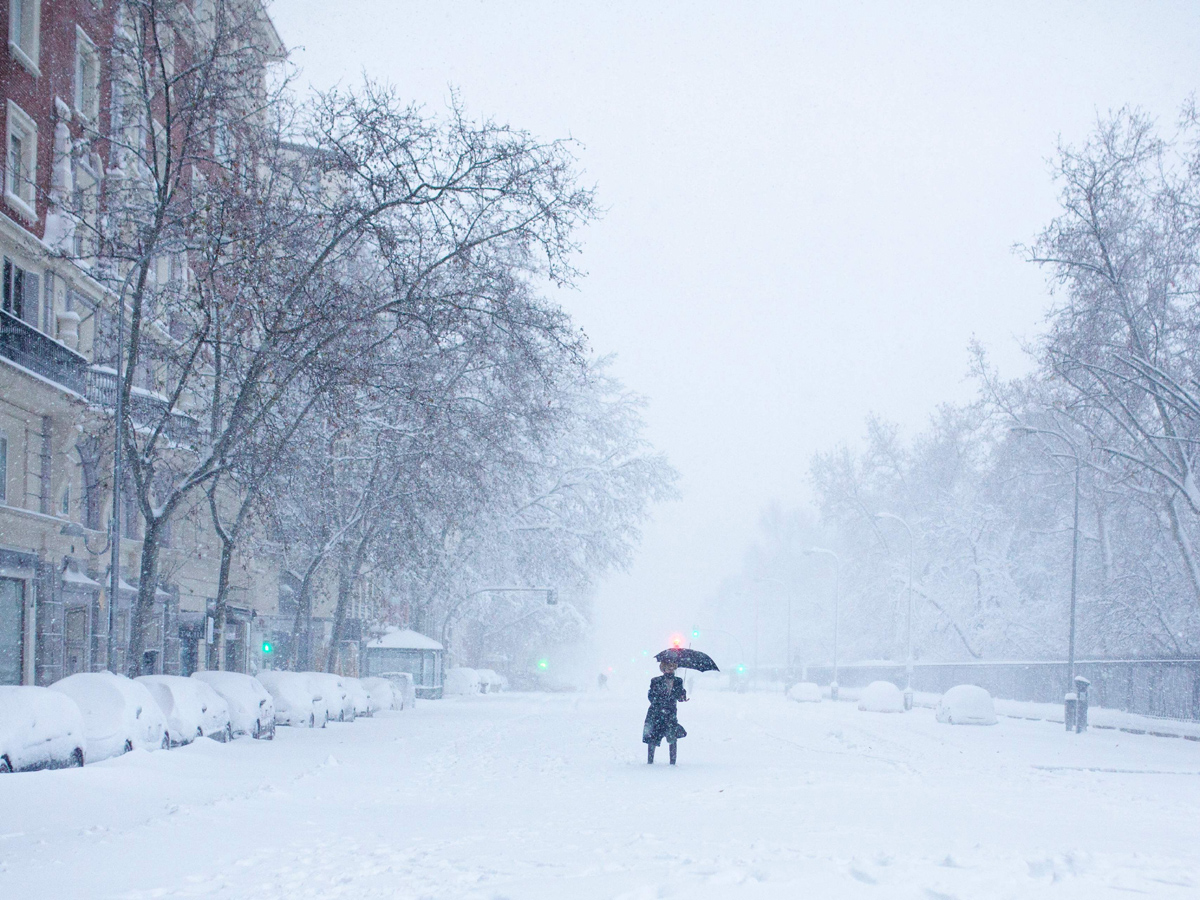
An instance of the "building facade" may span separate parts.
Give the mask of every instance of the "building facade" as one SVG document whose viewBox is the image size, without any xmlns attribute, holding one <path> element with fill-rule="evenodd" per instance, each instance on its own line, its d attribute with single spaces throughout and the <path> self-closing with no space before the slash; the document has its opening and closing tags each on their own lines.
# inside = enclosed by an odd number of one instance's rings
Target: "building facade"
<svg viewBox="0 0 1200 900">
<path fill-rule="evenodd" d="M 161 578 L 142 660 L 126 659 L 141 550 L 139 513 L 127 490 L 121 503 L 120 584 L 112 597 L 110 572 L 118 304 L 97 275 L 107 264 L 99 240 L 106 177 L 111 170 L 115 103 L 110 72 L 112 40 L 122 14 L 121 0 L 0 0 L 0 26 L 8 36 L 7 51 L 0 54 L 0 125 L 5 137 L 0 227 L 4 301 L 0 310 L 0 684 L 47 684 L 74 672 L 103 670 L 184 673 L 214 665 L 217 656 L 209 623 L 216 588 L 219 544 L 201 509 L 182 509 L 162 552 Z M 277 612 L 279 573 L 268 552 L 235 563 L 230 625 L 224 650 L 227 667 L 245 671 L 256 665 L 256 619 Z M 143 388 L 130 415 L 161 414 L 167 399 Z M 203 439 L 198 423 L 180 415 L 177 443 Z M 279 42 L 264 12 L 264 40 Z M 186 259 L 164 277 L 186 278 Z M 178 4 L 185 13 L 206 3 Z M 193 27 L 197 20 L 181 19 L 179 28 Z"/>
</svg>

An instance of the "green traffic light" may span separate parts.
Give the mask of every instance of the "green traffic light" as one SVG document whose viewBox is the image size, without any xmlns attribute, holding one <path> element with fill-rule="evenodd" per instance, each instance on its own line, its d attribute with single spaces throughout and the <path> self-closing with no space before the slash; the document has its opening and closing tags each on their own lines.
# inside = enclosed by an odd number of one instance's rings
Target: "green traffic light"
<svg viewBox="0 0 1200 900">
<path fill-rule="evenodd" d="M 692 637 L 697 639 L 700 635 L 700 631 L 697 629 L 693 629 L 692 633 Z"/>
<path fill-rule="evenodd" d="M 262 654 L 269 654 L 273 653 L 273 646 L 271 642 L 267 641 L 263 641 L 262 646 Z"/>
<path fill-rule="evenodd" d="M 736 670 L 739 674 L 745 672 L 745 666 L 743 665 L 737 665 Z"/>
<path fill-rule="evenodd" d="M 548 669 L 548 660 L 544 659 L 540 659 L 537 663 L 538 668 L 543 671 Z"/>
</svg>

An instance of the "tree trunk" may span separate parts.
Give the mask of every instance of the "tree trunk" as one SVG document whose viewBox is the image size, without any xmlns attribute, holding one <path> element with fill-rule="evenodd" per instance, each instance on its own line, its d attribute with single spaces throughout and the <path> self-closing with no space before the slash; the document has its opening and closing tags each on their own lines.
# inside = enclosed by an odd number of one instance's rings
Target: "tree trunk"
<svg viewBox="0 0 1200 900">
<path fill-rule="evenodd" d="M 145 652 L 145 630 L 153 616 L 157 590 L 158 572 L 158 560 L 160 548 L 159 534 L 164 520 L 159 518 L 147 522 L 142 548 L 138 592 L 133 611 L 129 652 L 127 660 L 127 668 L 130 678 L 142 674 L 142 658 Z"/>
</svg>

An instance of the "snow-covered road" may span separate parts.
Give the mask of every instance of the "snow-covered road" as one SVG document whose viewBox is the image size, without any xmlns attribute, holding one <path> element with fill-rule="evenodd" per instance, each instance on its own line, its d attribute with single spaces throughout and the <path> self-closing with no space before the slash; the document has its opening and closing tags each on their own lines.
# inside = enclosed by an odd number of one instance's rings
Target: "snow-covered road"
<svg viewBox="0 0 1200 900">
<path fill-rule="evenodd" d="M 1100 898 L 1126 895 L 1200 896 L 1200 743 L 1100 731 L 1071 737 L 1052 724 L 1006 719 L 990 729 L 939 725 L 929 709 L 896 716 L 860 713 L 851 703 L 800 705 L 773 694 L 700 693 L 680 711 L 690 735 L 680 744 L 680 767 L 646 766 L 639 738 L 644 702 L 639 695 L 503 695 L 420 703 L 416 710 L 316 731 L 282 729 L 276 742 L 199 743 L 173 752 L 137 753 L 83 769 L 0 777 L 0 897 L 4 900 L 173 897 L 270 898 L 690 898 Z"/>
</svg>

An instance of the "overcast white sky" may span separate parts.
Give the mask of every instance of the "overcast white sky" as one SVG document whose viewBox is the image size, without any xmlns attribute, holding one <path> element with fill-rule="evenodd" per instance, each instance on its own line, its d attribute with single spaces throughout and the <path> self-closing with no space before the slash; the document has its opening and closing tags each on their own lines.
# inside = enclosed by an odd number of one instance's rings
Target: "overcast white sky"
<svg viewBox="0 0 1200 900">
<path fill-rule="evenodd" d="M 563 298 L 600 353 L 617 353 L 617 374 L 649 399 L 649 436 L 682 473 L 683 501 L 657 509 L 632 572 L 607 579 L 601 590 L 602 632 L 615 653 L 631 644 L 664 643 L 672 630 L 691 627 L 694 610 L 736 566 L 766 503 L 804 503 L 806 467 L 813 452 L 861 437 L 865 415 L 877 411 L 914 432 L 939 402 L 968 397 L 966 345 L 974 335 L 987 344 L 1006 373 L 1023 371 L 1019 342 L 1036 336 L 1048 299 L 1043 278 L 1012 252 L 1013 242 L 1029 240 L 1055 212 L 1046 162 L 1058 140 L 1079 141 L 1105 109 L 1138 104 L 1171 126 L 1182 101 L 1196 89 L 1200 47 L 1200 7 L 1187 3 L 1023 3 L 579 2 L 408 2 L 393 0 L 273 0 L 271 14 L 308 83 L 355 83 L 365 71 L 437 111 L 454 85 L 470 109 L 548 137 L 572 136 L 583 142 L 580 161 L 610 212 L 587 232 L 582 289 Z"/>
</svg>

